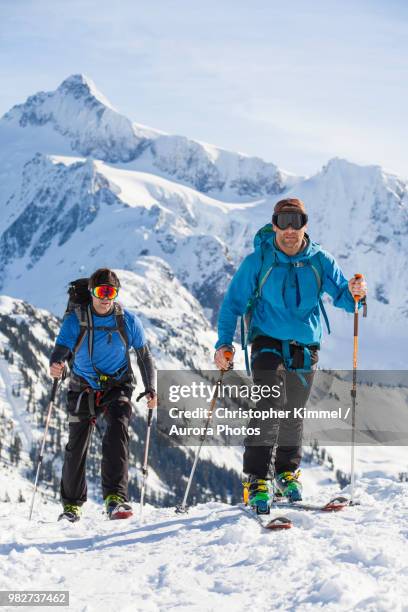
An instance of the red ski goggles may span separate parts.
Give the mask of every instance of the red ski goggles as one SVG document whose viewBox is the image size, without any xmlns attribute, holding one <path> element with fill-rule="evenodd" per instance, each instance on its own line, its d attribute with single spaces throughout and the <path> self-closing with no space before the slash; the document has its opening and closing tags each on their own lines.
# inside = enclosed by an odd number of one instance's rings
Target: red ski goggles
<svg viewBox="0 0 408 612">
<path fill-rule="evenodd" d="M 291 226 L 293 229 L 298 230 L 305 226 L 307 222 L 308 218 L 305 213 L 297 212 L 282 211 L 273 215 L 272 221 L 279 229 L 284 230 Z"/>
<path fill-rule="evenodd" d="M 107 299 L 112 300 L 116 298 L 118 294 L 118 288 L 110 285 L 102 285 L 92 288 L 91 292 L 93 296 L 99 299 Z"/>
</svg>

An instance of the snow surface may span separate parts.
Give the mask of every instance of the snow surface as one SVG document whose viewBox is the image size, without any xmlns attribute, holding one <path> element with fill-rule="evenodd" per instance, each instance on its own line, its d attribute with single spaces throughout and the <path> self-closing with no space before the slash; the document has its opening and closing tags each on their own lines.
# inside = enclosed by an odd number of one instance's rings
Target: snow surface
<svg viewBox="0 0 408 612">
<path fill-rule="evenodd" d="M 344 611 L 359 610 L 374 611 L 405 610 L 408 593 L 408 555 L 407 551 L 408 485 L 384 476 L 359 479 L 357 491 L 361 505 L 333 514 L 286 510 L 295 527 L 285 532 L 263 533 L 258 524 L 236 507 L 214 502 L 192 507 L 187 515 L 176 515 L 173 508 L 145 507 L 144 522 L 140 525 L 137 504 L 134 517 L 126 521 L 109 522 L 105 519 L 99 505 L 87 503 L 81 522 L 74 524 L 56 522 L 60 506 L 45 497 L 37 499 L 32 522 L 27 521 L 31 487 L 12 470 L 0 474 L 0 496 L 6 488 L 21 489 L 27 503 L 17 503 L 14 494 L 11 503 L 0 503 L 0 589 L 50 589 L 70 591 L 70 609 L 76 612 L 159 611 L 165 610 L 210 611 L 226 607 L 237 612 L 252 609 L 261 610 Z M 308 500 L 321 502 L 338 492 L 327 469 L 315 466 L 303 471 Z"/>
</svg>

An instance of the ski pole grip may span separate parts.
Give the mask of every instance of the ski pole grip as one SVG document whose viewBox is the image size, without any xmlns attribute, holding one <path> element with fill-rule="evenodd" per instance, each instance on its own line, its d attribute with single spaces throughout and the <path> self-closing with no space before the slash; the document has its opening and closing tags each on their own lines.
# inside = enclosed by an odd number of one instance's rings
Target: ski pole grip
<svg viewBox="0 0 408 612">
<path fill-rule="evenodd" d="M 354 275 L 354 279 L 357 280 L 359 280 L 363 278 L 363 274 L 359 273 L 355 273 Z M 358 295 L 355 295 L 353 296 L 355 301 L 358 301 L 362 298 Z"/>
<path fill-rule="evenodd" d="M 55 401 L 57 389 L 59 381 L 59 379 L 58 378 L 54 378 L 53 381 L 53 385 L 52 387 L 50 401 L 53 402 Z"/>
<path fill-rule="evenodd" d="M 151 390 L 149 389 L 148 389 L 143 392 L 140 393 L 137 397 L 135 401 L 137 402 L 141 399 L 147 395 L 151 394 Z"/>
<path fill-rule="evenodd" d="M 148 427 L 150 427 L 152 421 L 153 415 L 153 408 L 148 410 L 148 414 L 147 423 Z"/>
<path fill-rule="evenodd" d="M 233 367 L 233 358 L 234 354 L 231 350 L 227 349 L 223 352 L 225 358 L 228 360 L 229 364 L 229 369 L 232 369 Z"/>
</svg>

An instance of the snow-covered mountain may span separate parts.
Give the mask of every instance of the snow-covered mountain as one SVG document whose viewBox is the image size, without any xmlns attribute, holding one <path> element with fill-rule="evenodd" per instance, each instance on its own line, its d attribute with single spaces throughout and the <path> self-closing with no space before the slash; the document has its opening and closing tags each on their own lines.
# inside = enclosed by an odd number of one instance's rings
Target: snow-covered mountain
<svg viewBox="0 0 408 612">
<path fill-rule="evenodd" d="M 154 168 L 157 172 L 189 185 L 204 193 L 214 192 L 252 197 L 264 194 L 279 193 L 296 179 L 278 169 L 274 164 L 266 163 L 261 159 L 233 153 L 179 136 L 168 135 L 132 122 L 115 110 L 90 80 L 82 75 L 73 75 L 65 80 L 54 92 L 40 92 L 28 98 L 26 102 L 15 106 L 3 117 L 1 129 L 2 138 L 14 139 L 36 151 L 57 154 L 72 154 L 99 159 L 109 163 L 123 163 L 136 162 L 139 168 Z"/>
<path fill-rule="evenodd" d="M 0 237 L 0 264 L 3 290 L 60 312 L 65 298 L 63 289 L 71 276 L 90 272 L 103 262 L 107 265 L 133 270 L 139 258 L 150 254 L 168 262 L 181 282 L 197 297 L 201 297 L 203 306 L 214 307 L 220 300 L 225 284 L 233 269 L 227 247 L 214 233 L 222 222 L 227 233 L 232 231 L 233 222 L 228 214 L 227 206 L 187 188 L 149 174 L 110 168 L 103 163 L 90 160 L 62 160 L 38 154 L 23 169 L 21 188 L 15 199 L 15 209 L 22 211 L 6 228 Z M 39 272 L 50 281 L 42 299 L 31 293 Z"/>
<path fill-rule="evenodd" d="M 405 368 L 405 351 L 400 339 L 405 337 L 408 312 L 408 283 L 405 267 L 408 257 L 406 237 L 408 225 L 408 182 L 373 166 L 361 166 L 334 158 L 317 174 L 307 179 L 282 172 L 275 165 L 178 136 L 170 136 L 134 123 L 116 111 L 86 77 L 77 74 L 66 79 L 55 92 L 39 93 L 11 109 L 0 121 L 0 290 L 61 314 L 65 301 L 65 286 L 71 278 L 88 274 L 101 264 L 136 272 L 140 259 L 149 256 L 163 260 L 180 283 L 201 303 L 206 319 L 215 325 L 217 310 L 230 278 L 243 256 L 251 250 L 254 232 L 269 219 L 274 202 L 285 194 L 303 197 L 310 215 L 309 234 L 335 255 L 348 278 L 356 271 L 364 271 L 370 288 L 369 319 L 364 322 L 361 367 Z M 322 357 L 324 364 L 337 368 L 350 366 L 351 317 L 331 309 L 332 337 L 328 338 Z"/>
</svg>

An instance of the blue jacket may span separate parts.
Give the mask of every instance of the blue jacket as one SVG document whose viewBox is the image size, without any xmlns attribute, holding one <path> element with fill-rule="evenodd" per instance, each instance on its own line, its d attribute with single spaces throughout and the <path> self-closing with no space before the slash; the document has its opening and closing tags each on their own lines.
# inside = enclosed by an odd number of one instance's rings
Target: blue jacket
<svg viewBox="0 0 408 612">
<path fill-rule="evenodd" d="M 255 302 L 252 314 L 250 341 L 260 334 L 282 340 L 294 340 L 303 344 L 314 344 L 320 342 L 322 334 L 321 316 L 318 298 L 325 292 L 332 297 L 334 306 L 341 308 L 349 312 L 354 312 L 354 300 L 348 288 L 348 282 L 333 257 L 305 234 L 307 245 L 304 250 L 294 256 L 288 256 L 277 247 L 274 233 L 269 224 L 257 233 L 254 241 L 255 251 L 245 258 L 231 281 L 221 307 L 218 323 L 218 340 L 215 346 L 231 345 L 235 334 L 237 318 L 246 312 L 248 303 L 258 287 L 259 281 L 268 269 L 272 269 L 262 288 L 261 297 Z"/>
<path fill-rule="evenodd" d="M 111 375 L 127 365 L 126 349 L 118 331 L 114 331 L 110 336 L 109 331 L 94 329 L 93 361 L 98 370 L 106 374 Z M 86 380 L 94 388 L 99 388 L 99 384 L 95 379 L 96 374 L 90 359 L 86 334 L 82 343 L 75 356 L 72 366 L 72 371 Z M 124 316 L 125 330 L 127 335 L 129 348 L 140 349 L 146 344 L 145 334 L 141 323 L 138 317 L 130 311 L 124 309 Z M 64 320 L 56 341 L 56 345 L 66 347 L 72 352 L 76 344 L 80 331 L 78 318 L 74 312 Z M 116 327 L 116 319 L 114 314 L 98 315 L 93 311 L 93 322 L 95 327 Z"/>
</svg>

